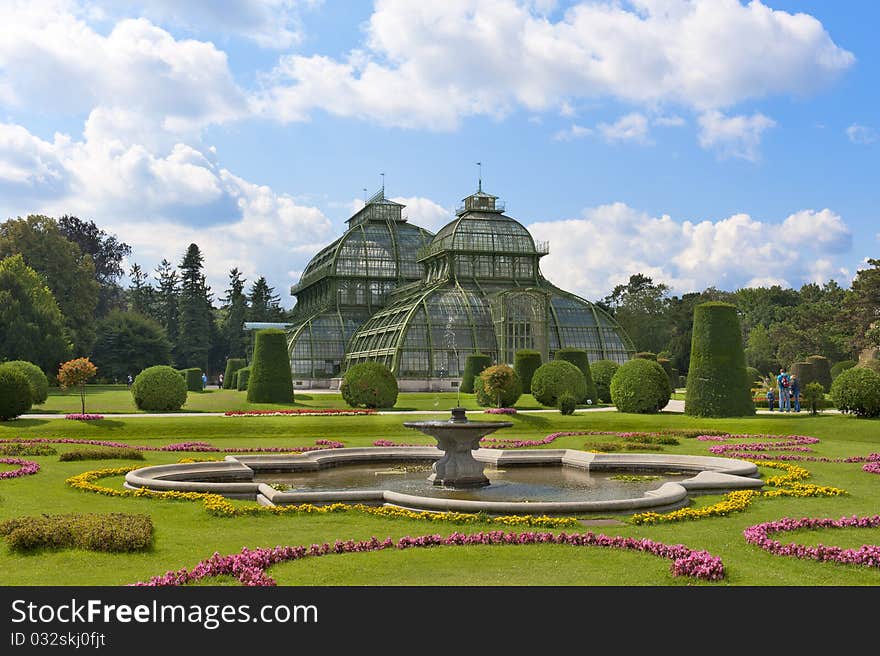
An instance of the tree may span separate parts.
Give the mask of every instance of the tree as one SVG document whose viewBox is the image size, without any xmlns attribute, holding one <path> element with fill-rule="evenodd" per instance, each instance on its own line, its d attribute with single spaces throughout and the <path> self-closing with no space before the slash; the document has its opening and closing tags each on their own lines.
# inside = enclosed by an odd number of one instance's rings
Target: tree
<svg viewBox="0 0 880 656">
<path fill-rule="evenodd" d="M 221 328 L 222 339 L 226 347 L 226 358 L 240 358 L 245 356 L 246 352 L 247 339 L 244 330 L 244 324 L 248 311 L 247 297 L 244 293 L 245 280 L 237 268 L 233 268 L 229 274 L 229 287 L 226 291 L 223 308 L 225 312 Z"/>
<path fill-rule="evenodd" d="M 203 271 L 203 257 L 198 246 L 192 242 L 188 248 L 180 264 L 179 330 L 177 342 L 175 346 L 175 360 L 179 367 L 187 368 L 192 367 L 207 368 L 208 356 L 211 348 L 213 317 L 210 293 Z"/>
<path fill-rule="evenodd" d="M 135 375 L 142 370 L 154 365 L 166 365 L 171 363 L 171 346 L 163 329 L 157 322 L 138 313 L 113 311 L 98 323 L 96 340 L 92 356 L 95 363 L 100 369 L 104 378 L 124 380 L 128 374 Z"/>
<path fill-rule="evenodd" d="M 86 353 L 90 351 L 94 339 L 95 311 L 98 301 L 99 286 L 95 279 L 94 265 L 89 255 L 84 255 L 78 246 L 63 235 L 54 219 L 45 216 L 31 215 L 24 219 L 12 219 L 0 224 L 0 259 L 20 253 L 26 264 L 40 274 L 56 299 L 64 320 L 64 324 L 75 353 Z"/>
<path fill-rule="evenodd" d="M 167 259 L 163 259 L 155 271 L 158 287 L 156 294 L 155 312 L 154 317 L 163 327 L 173 349 L 178 341 L 179 323 L 178 298 L 180 291 L 180 285 L 176 270 Z"/>
<path fill-rule="evenodd" d="M 651 278 L 638 273 L 630 276 L 629 282 L 625 285 L 619 285 L 614 288 L 612 294 L 603 299 L 603 306 L 611 308 L 616 320 L 631 338 L 637 350 L 659 352 L 665 348 L 671 336 L 671 328 L 667 313 L 669 302 L 668 296 L 669 288 L 663 283 L 655 284 Z"/>
<path fill-rule="evenodd" d="M 54 372 L 62 360 L 69 356 L 71 346 L 65 335 L 62 315 L 52 293 L 37 273 L 26 265 L 21 254 L 0 261 L 0 360 L 25 360 L 36 364 L 45 371 Z"/>
<path fill-rule="evenodd" d="M 763 324 L 759 324 L 753 328 L 749 334 L 745 351 L 746 361 L 748 365 L 755 368 L 765 376 L 769 373 L 774 372 L 779 367 L 774 347 L 767 329 Z"/>
<path fill-rule="evenodd" d="M 858 270 L 850 289 L 846 294 L 842 306 L 842 313 L 851 330 L 850 346 L 856 352 L 872 345 L 873 333 L 869 332 L 874 324 L 880 317 L 880 259 L 867 259 L 868 268 Z"/>
<path fill-rule="evenodd" d="M 74 216 L 64 215 L 58 221 L 59 230 L 68 240 L 78 245 L 82 253 L 91 257 L 94 267 L 95 280 L 100 285 L 97 313 L 99 317 L 104 316 L 113 308 L 121 308 L 123 293 L 117 282 L 124 272 L 122 261 L 131 254 L 131 246 L 118 240 L 115 235 L 109 235 L 92 221 L 83 221 Z"/>
<path fill-rule="evenodd" d="M 276 295 L 273 287 L 269 286 L 265 278 L 262 276 L 256 280 L 251 289 L 249 296 L 249 307 L 247 315 L 249 321 L 258 322 L 279 322 L 284 320 L 284 312 L 280 305 L 280 297 Z"/>
<path fill-rule="evenodd" d="M 129 272 L 131 283 L 128 290 L 128 304 L 131 311 L 136 312 L 144 316 L 155 318 L 156 291 L 149 282 L 147 273 L 143 271 L 139 264 L 134 263 Z"/>
<path fill-rule="evenodd" d="M 78 387 L 80 392 L 82 414 L 85 414 L 86 382 L 95 376 L 97 372 L 97 368 L 91 362 L 89 358 L 84 357 L 71 360 L 62 364 L 58 373 L 58 381 L 62 388 Z"/>
</svg>

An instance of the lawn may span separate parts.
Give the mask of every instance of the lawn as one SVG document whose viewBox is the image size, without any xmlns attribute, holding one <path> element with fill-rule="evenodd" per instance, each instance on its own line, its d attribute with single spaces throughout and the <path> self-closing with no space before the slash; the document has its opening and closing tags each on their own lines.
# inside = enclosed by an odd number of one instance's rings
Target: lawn
<svg viewBox="0 0 880 656">
<path fill-rule="evenodd" d="M 35 475 L 0 481 L 0 519 L 59 512 L 125 512 L 150 514 L 155 526 L 155 544 L 148 553 L 110 554 L 71 548 L 20 555 L 0 543 L 0 565 L 4 585 L 122 585 L 195 564 L 213 553 L 235 553 L 245 546 L 306 545 L 339 540 L 411 536 L 498 529 L 488 523 L 465 525 L 379 517 L 359 512 L 223 518 L 208 514 L 200 502 L 108 497 L 73 489 L 64 483 L 68 477 L 92 469 L 176 462 L 184 453 L 145 452 L 145 461 L 59 462 L 58 456 L 27 456 L 43 468 Z M 551 585 L 677 586 L 695 584 L 695 579 L 671 576 L 669 561 L 652 555 L 591 547 L 534 545 L 508 546 L 435 547 L 418 550 L 332 555 L 277 565 L 268 571 L 280 584 L 301 585 Z M 700 520 L 654 525 L 635 525 L 623 514 L 621 524 L 566 529 L 644 538 L 706 550 L 722 559 L 727 574 L 723 582 L 699 585 L 880 586 L 880 569 L 775 556 L 745 542 L 742 530 L 752 525 L 785 517 L 834 517 L 876 514 L 880 507 L 879 476 L 862 471 L 862 464 L 800 462 L 812 475 L 807 482 L 844 488 L 849 494 L 839 497 L 757 499 L 743 512 Z M 346 446 L 368 446 L 378 438 L 429 444 L 430 438 L 402 427 L 403 416 L 381 415 L 362 417 L 184 417 L 112 418 L 86 423 L 55 418 L 25 419 L 0 423 L 0 438 L 71 438 L 108 440 L 151 446 L 203 439 L 215 446 L 310 446 L 317 439 L 341 440 Z M 514 425 L 497 436 L 537 439 L 558 431 L 715 429 L 738 433 L 816 436 L 821 439 L 810 456 L 848 457 L 880 451 L 880 421 L 840 416 L 759 416 L 743 419 L 701 420 L 670 413 L 652 416 L 588 411 L 567 417 L 557 413 L 523 414 L 512 417 Z M 880 529 L 811 530 L 777 536 L 782 541 L 850 547 L 880 543 Z M 88 411 L 124 412 L 125 389 L 106 388 L 91 393 Z M 401 395 L 400 408 L 448 410 L 456 394 Z M 219 403 L 222 398 L 242 398 L 239 392 L 215 391 L 189 397 L 202 411 L 240 408 Z M 712 443 L 682 438 L 678 446 L 663 446 L 663 452 L 706 455 Z M 567 436 L 554 441 L 548 448 L 585 448 L 609 438 L 601 436 Z M 338 408 L 336 395 L 300 395 L 297 404 Z M 46 405 L 61 413 L 65 395 L 54 394 Z M 696 499 L 696 506 L 711 505 L 721 496 L 703 496 Z M 107 486 L 122 489 L 121 476 L 100 481 Z M 77 447 L 58 443 L 58 453 Z M 762 468 L 765 477 L 780 472 Z M 473 397 L 461 395 L 467 406 Z"/>
</svg>

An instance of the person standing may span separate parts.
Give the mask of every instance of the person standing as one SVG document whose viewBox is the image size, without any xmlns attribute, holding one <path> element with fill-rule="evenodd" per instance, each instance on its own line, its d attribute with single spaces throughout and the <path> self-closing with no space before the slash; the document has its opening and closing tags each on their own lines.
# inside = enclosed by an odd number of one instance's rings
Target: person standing
<svg viewBox="0 0 880 656">
<path fill-rule="evenodd" d="M 791 396 L 793 407 L 793 412 L 800 412 L 800 390 L 799 381 L 796 375 L 792 374 L 790 381 L 790 388 Z"/>
<path fill-rule="evenodd" d="M 218 389 L 222 389 L 223 385 L 224 374 L 221 371 L 218 376 Z"/>
<path fill-rule="evenodd" d="M 790 385 L 790 379 L 788 374 L 783 367 L 781 368 L 777 380 L 779 399 L 779 412 L 791 412 Z"/>
<path fill-rule="evenodd" d="M 207 376 L 206 372 L 202 372 L 202 378 L 201 376 L 202 382 L 202 389 L 205 390 L 207 386 Z"/>
</svg>

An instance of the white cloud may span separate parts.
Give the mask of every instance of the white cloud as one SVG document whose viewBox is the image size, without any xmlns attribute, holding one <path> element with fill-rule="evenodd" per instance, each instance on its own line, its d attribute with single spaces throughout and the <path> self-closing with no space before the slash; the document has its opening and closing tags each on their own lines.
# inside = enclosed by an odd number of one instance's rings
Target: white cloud
<svg viewBox="0 0 880 656">
<path fill-rule="evenodd" d="M 647 143 L 648 120 L 645 116 L 639 113 L 631 113 L 622 117 L 612 124 L 604 123 L 599 123 L 597 127 L 598 131 L 606 141 L 613 142 L 620 142 L 627 141 L 639 143 Z"/>
<path fill-rule="evenodd" d="M 848 138 L 852 143 L 863 145 L 873 143 L 880 140 L 880 134 L 872 128 L 867 126 L 857 124 L 853 124 L 846 128 L 846 133 Z"/>
<path fill-rule="evenodd" d="M 593 129 L 576 124 L 572 124 L 569 128 L 556 132 L 553 136 L 553 140 L 558 141 L 569 141 L 586 137 L 593 134 Z"/>
<path fill-rule="evenodd" d="M 757 161 L 759 156 L 758 149 L 764 131 L 775 126 L 776 122 L 772 119 L 759 112 L 750 116 L 740 115 L 729 117 L 718 111 L 714 110 L 705 113 L 698 117 L 699 131 L 698 137 L 701 147 L 715 150 L 721 158 L 734 157 L 740 158 L 750 161 Z"/>
<path fill-rule="evenodd" d="M 410 222 L 433 232 L 435 232 L 453 219 L 453 212 L 428 198 L 413 196 L 415 197 L 395 197 L 390 199 L 406 206 L 402 212 Z"/>
<path fill-rule="evenodd" d="M 826 209 L 820 211 L 804 210 L 777 222 L 756 220 L 745 214 L 737 214 L 718 221 L 676 221 L 667 215 L 654 217 L 620 202 L 585 210 L 581 218 L 560 221 L 535 223 L 527 227 L 537 239 L 550 241 L 551 254 L 542 260 L 542 272 L 554 283 L 592 299 L 604 296 L 617 284 L 625 283 L 631 274 L 640 272 L 668 285 L 678 294 L 701 290 L 709 286 L 727 289 L 762 284 L 797 285 L 806 281 L 824 282 L 830 278 L 848 280 L 834 264 L 831 256 L 849 250 L 851 235 L 841 217 Z M 821 239 L 814 238 L 821 233 L 829 235 Z"/>
<path fill-rule="evenodd" d="M 638 0 L 631 3 L 578 2 L 554 20 L 515 0 L 452 0 L 441 3 L 417 3 L 406 0 L 379 0 L 366 27 L 366 44 L 343 58 L 291 55 L 283 58 L 271 76 L 266 77 L 259 107 L 282 121 L 305 120 L 314 110 L 367 119 L 390 125 L 446 130 L 455 128 L 463 117 L 477 114 L 500 117 L 519 105 L 532 112 L 564 109 L 578 98 L 610 97 L 646 107 L 670 102 L 703 111 L 733 106 L 746 100 L 781 94 L 810 94 L 831 82 L 854 63 L 854 55 L 836 45 L 819 21 L 808 15 L 774 10 L 755 0 L 744 6 L 737 0 Z"/>
<path fill-rule="evenodd" d="M 652 124 L 664 127 L 680 127 L 685 125 L 686 123 L 685 119 L 676 115 L 671 115 L 667 116 L 659 116 L 652 119 Z"/>
</svg>

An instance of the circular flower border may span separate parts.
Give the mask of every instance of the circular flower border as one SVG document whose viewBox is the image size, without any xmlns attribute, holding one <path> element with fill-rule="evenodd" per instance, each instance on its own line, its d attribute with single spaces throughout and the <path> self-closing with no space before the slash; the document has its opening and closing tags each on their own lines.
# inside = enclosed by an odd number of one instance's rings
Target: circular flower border
<svg viewBox="0 0 880 656">
<path fill-rule="evenodd" d="M 834 562 L 872 567 L 880 567 L 880 545 L 863 545 L 857 549 L 846 549 L 835 546 L 818 545 L 814 547 L 793 543 L 783 544 L 769 536 L 775 533 L 805 529 L 842 528 L 856 527 L 861 528 L 880 528 L 880 515 L 861 517 L 855 516 L 845 517 L 836 520 L 831 518 L 803 518 L 799 519 L 785 518 L 752 526 L 744 530 L 743 534 L 747 542 L 755 545 L 772 554 L 814 560 L 821 562 Z"/>
<path fill-rule="evenodd" d="M 718 581 L 724 578 L 724 567 L 721 559 L 705 551 L 693 550 L 681 544 L 669 545 L 645 539 L 597 534 L 591 532 L 574 534 L 538 532 L 515 533 L 500 531 L 490 531 L 470 534 L 454 533 L 447 537 L 438 535 L 406 536 L 395 541 L 390 537 L 380 540 L 376 537 L 361 541 L 337 541 L 333 543 L 254 549 L 243 548 L 240 553 L 223 556 L 217 553 L 188 570 L 184 568 L 155 577 L 134 586 L 178 586 L 212 577 L 226 575 L 235 576 L 244 586 L 273 586 L 277 584 L 267 572 L 267 568 L 280 563 L 331 554 L 375 552 L 391 548 L 404 549 L 447 546 L 556 544 L 575 546 L 593 546 L 643 552 L 672 560 L 671 570 L 672 576 L 685 576 L 708 581 Z"/>
<path fill-rule="evenodd" d="M 20 468 L 13 470 L 0 472 L 0 479 L 8 479 L 21 477 L 36 474 L 40 469 L 39 463 L 19 458 L 10 457 L 8 458 L 0 458 L 0 464 L 16 465 Z"/>
</svg>

